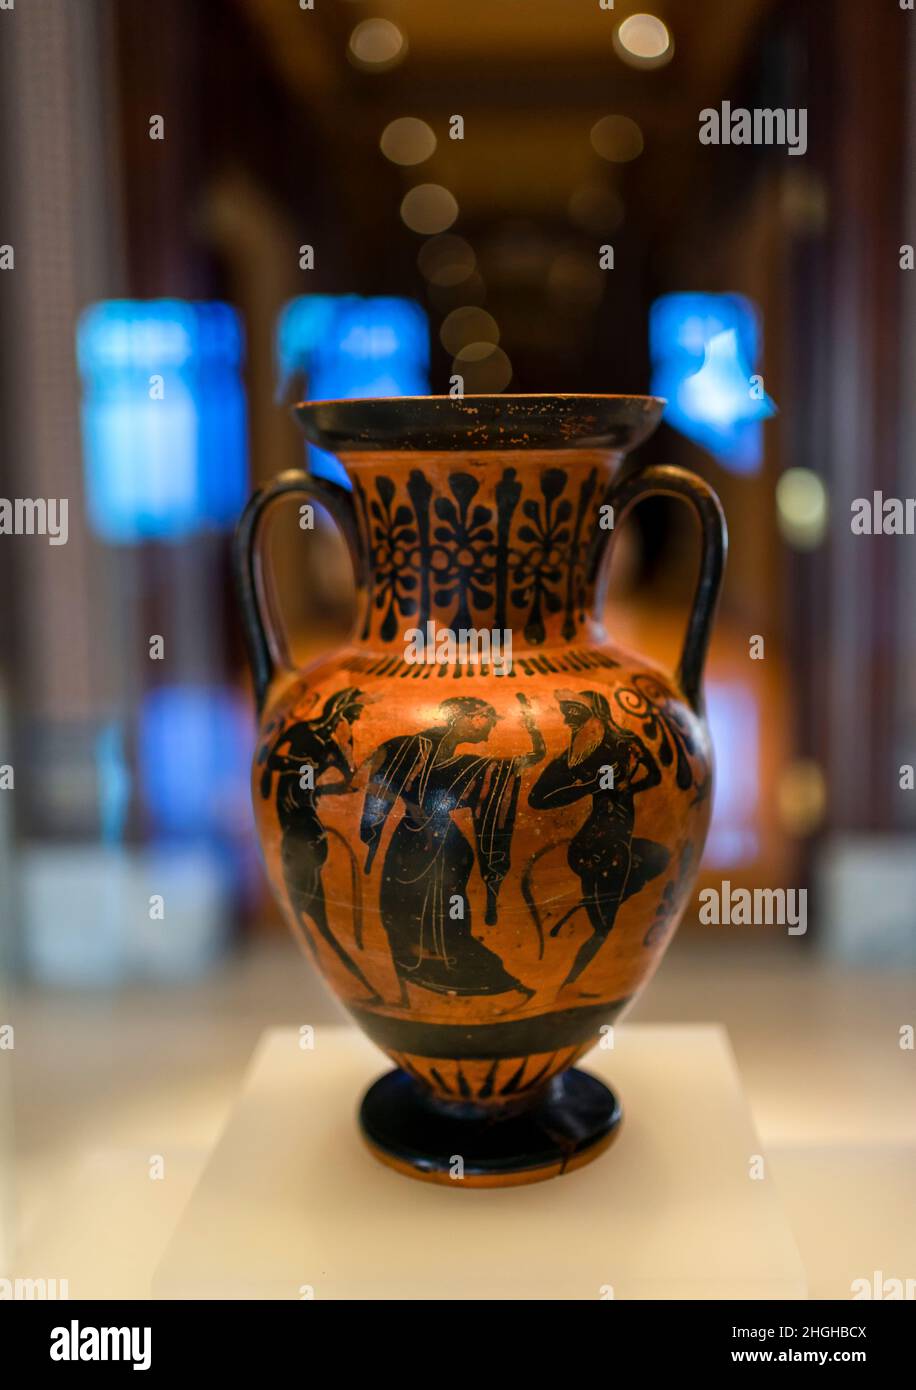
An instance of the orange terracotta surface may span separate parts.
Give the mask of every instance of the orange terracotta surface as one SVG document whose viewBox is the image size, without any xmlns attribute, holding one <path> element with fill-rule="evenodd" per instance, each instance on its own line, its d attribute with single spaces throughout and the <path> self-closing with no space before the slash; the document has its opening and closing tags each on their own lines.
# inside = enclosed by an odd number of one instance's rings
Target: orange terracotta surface
<svg viewBox="0 0 916 1390">
<path fill-rule="evenodd" d="M 267 686 L 252 782 L 257 826 L 271 884 L 297 937 L 359 1025 L 434 1102 L 511 1112 L 548 1093 L 549 1085 L 601 1038 L 658 967 L 692 890 L 711 814 L 712 754 L 697 692 L 617 646 L 596 620 L 619 451 L 579 448 L 342 452 L 354 490 L 349 538 L 357 569 L 360 612 L 350 644 L 299 672 L 278 671 Z M 443 633 L 501 633 L 502 649 L 419 652 L 415 638 Z M 623 507 L 643 491 L 674 489 L 689 496 L 706 486 L 677 470 L 654 470 L 659 489 L 628 484 Z M 708 524 L 718 506 L 702 494 Z M 581 1160 L 571 1153 L 559 1159 L 559 1171 Z"/>
</svg>

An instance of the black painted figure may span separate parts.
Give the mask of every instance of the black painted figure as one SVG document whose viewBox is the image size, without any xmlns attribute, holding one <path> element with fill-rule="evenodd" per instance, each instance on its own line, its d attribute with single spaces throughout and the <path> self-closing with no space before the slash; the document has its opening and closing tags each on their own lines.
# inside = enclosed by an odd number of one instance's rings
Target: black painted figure
<svg viewBox="0 0 916 1390">
<path fill-rule="evenodd" d="M 568 865 L 580 880 L 583 896 L 551 929 L 552 938 L 575 912 L 584 907 L 593 931 L 580 949 L 561 988 L 576 981 L 599 950 L 613 928 L 620 905 L 665 870 L 671 855 L 663 845 L 633 836 L 635 816 L 634 796 L 661 783 L 661 774 L 654 756 L 639 738 L 614 720 L 606 696 L 592 690 L 575 694 L 561 690 L 556 696 L 571 737 L 568 749 L 546 767 L 530 791 L 528 801 L 531 808 L 549 810 L 591 797 L 591 812 L 568 846 Z"/>
<path fill-rule="evenodd" d="M 361 838 L 368 847 L 366 873 L 370 871 L 387 818 L 399 797 L 405 809 L 385 852 L 380 893 L 380 910 L 401 987 L 402 1003 L 408 1003 L 406 982 L 442 993 L 489 995 L 518 990 L 529 998 L 533 992 L 508 973 L 499 957 L 474 937 L 467 889 L 476 855 L 452 816 L 460 808 L 470 808 L 475 835 L 477 864 L 486 889 L 486 924 L 496 924 L 498 892 L 510 865 L 510 847 L 522 772 L 544 758 L 545 744 L 532 719 L 525 696 L 518 696 L 533 750 L 516 758 L 457 752 L 459 745 L 486 743 L 498 717 L 491 704 L 471 696 L 445 699 L 436 711 L 442 722 L 419 733 L 393 738 L 381 745 L 371 765 L 361 825 Z"/>
<path fill-rule="evenodd" d="M 278 773 L 276 807 L 281 829 L 281 863 L 289 898 L 314 956 L 318 959 L 315 944 L 304 918 L 309 918 L 340 961 L 377 1002 L 379 997 L 361 970 L 334 935 L 328 921 L 322 874 L 328 855 L 328 833 L 319 816 L 319 798 L 354 792 L 353 779 L 355 772 L 334 736 L 342 721 L 352 725 L 362 713 L 364 696 L 359 690 L 349 686 L 328 698 L 319 716 L 288 726 L 265 752 L 260 794 L 269 800 L 274 772 Z M 324 773 L 336 770 L 339 780 L 321 782 Z M 359 942 L 358 923 L 355 934 Z"/>
</svg>

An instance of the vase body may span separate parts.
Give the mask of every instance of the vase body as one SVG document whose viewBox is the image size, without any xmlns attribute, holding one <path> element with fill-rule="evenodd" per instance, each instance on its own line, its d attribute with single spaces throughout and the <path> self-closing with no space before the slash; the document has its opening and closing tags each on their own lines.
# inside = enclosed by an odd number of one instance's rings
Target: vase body
<svg viewBox="0 0 916 1390">
<path fill-rule="evenodd" d="M 396 416 L 428 404 L 387 402 L 394 416 L 366 447 L 358 429 L 360 401 L 344 407 L 342 443 L 312 420 L 312 436 L 335 445 L 352 485 L 352 500 L 335 497 L 356 560 L 359 612 L 350 643 L 302 671 L 270 670 L 252 781 L 257 828 L 273 890 L 309 956 L 359 1025 L 396 1065 L 363 1103 L 363 1130 L 377 1156 L 416 1176 L 453 1182 L 456 1156 L 466 1184 L 500 1185 L 564 1173 L 599 1153 L 615 1132 L 620 1108 L 601 1084 L 570 1068 L 615 1023 L 655 970 L 688 902 L 705 840 L 712 805 L 712 757 L 695 671 L 693 688 L 617 646 L 600 621 L 603 554 L 625 507 L 642 491 L 685 490 L 615 483 L 625 444 L 652 424 L 656 403 L 642 405 L 644 422 L 597 441 L 545 429 L 544 441 L 475 425 L 468 402 L 445 405 L 451 432 L 431 428 L 411 438 Z M 699 653 L 700 666 L 714 601 L 707 572 Z"/>
</svg>

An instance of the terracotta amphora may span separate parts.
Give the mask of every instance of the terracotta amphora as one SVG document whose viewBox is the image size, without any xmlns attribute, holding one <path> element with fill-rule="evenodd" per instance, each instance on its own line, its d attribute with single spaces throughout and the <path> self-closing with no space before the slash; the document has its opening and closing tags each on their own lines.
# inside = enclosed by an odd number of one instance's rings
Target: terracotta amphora
<svg viewBox="0 0 916 1390">
<path fill-rule="evenodd" d="M 705 481 L 674 466 L 620 472 L 623 456 L 653 431 L 664 403 L 650 397 L 561 395 L 382 399 L 308 403 L 295 408 L 307 438 L 341 460 L 350 489 L 297 471 L 282 474 L 251 499 L 236 534 L 236 577 L 262 725 L 252 775 L 257 830 L 273 889 L 304 948 L 358 1025 L 396 1065 L 367 1091 L 359 1114 L 362 1133 L 375 1156 L 402 1172 L 456 1187 L 514 1185 L 570 1172 L 600 1154 L 616 1133 L 622 1110 L 607 1086 L 572 1065 L 600 1041 L 653 974 L 691 896 L 712 804 L 712 757 L 700 682 L 724 566 L 726 532 L 719 501 Z M 698 519 L 702 557 L 679 666 L 670 674 L 617 646 L 601 622 L 610 541 L 633 504 L 656 493 L 683 498 Z M 298 671 L 290 666 L 264 559 L 264 518 L 288 497 L 299 501 L 305 574 L 313 504 L 326 508 L 342 530 L 353 561 L 358 603 L 355 627 L 346 645 Z"/>
</svg>

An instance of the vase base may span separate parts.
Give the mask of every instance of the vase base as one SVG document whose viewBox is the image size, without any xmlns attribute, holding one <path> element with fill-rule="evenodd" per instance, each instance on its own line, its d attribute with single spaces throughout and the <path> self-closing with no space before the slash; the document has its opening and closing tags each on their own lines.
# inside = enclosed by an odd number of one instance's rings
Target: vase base
<svg viewBox="0 0 916 1390">
<path fill-rule="evenodd" d="M 377 1159 L 407 1176 L 457 1187 L 499 1187 L 531 1183 L 570 1173 L 603 1153 L 615 1137 L 623 1115 L 616 1097 L 599 1079 L 573 1068 L 554 1078 L 535 1102 L 523 1110 L 495 1112 L 476 1106 L 446 1106 L 424 1092 L 408 1074 L 398 1069 L 385 1074 L 370 1087 L 360 1107 L 360 1127 L 366 1143 Z"/>
</svg>

